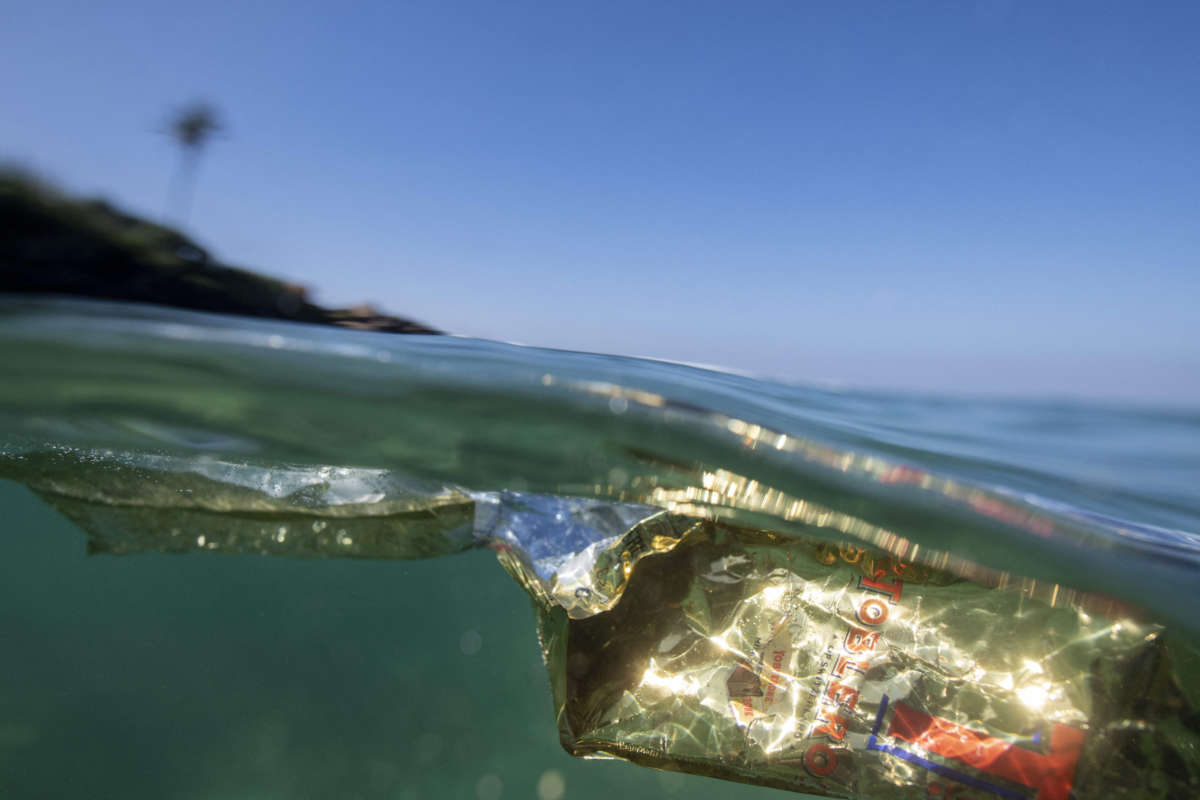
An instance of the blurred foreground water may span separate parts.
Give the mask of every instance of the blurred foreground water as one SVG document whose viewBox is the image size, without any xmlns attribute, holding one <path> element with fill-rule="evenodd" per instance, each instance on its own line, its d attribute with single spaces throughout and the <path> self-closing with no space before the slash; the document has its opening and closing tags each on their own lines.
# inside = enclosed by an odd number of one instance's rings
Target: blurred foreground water
<svg viewBox="0 0 1200 800">
<path fill-rule="evenodd" d="M 613 763 L 573 760 L 561 751 L 528 599 L 484 548 L 510 542 L 548 571 L 644 506 L 795 536 L 857 541 L 1055 602 L 1084 590 L 1145 611 L 1193 649 L 1200 603 L 1200 412 L 824 391 L 644 360 L 533 349 L 465 339 L 390 336 L 105 303 L 22 298 L 0 300 L 0 346 L 6 375 L 0 394 L 0 471 L 5 531 L 0 540 L 0 785 L 13 797 L 538 797 L 795 795 Z M 553 496 L 613 502 L 608 518 L 574 519 Z M 1195 664 L 1183 660 L 1186 685 L 1195 689 Z"/>
</svg>

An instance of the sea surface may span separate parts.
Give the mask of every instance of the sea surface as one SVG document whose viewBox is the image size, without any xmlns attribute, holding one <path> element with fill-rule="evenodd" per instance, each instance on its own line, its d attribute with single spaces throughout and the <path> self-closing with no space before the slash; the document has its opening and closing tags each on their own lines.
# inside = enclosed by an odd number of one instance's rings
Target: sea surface
<svg viewBox="0 0 1200 800">
<path fill-rule="evenodd" d="M 1095 592 L 1138 607 L 1194 642 L 1200 629 L 1200 410 L 850 391 L 778 383 L 672 363 L 524 347 L 471 339 L 377 334 L 102 302 L 7 296 L 0 308 L 0 796 L 95 798 L 457 798 L 473 800 L 641 797 L 785 798 L 799 795 L 603 761 L 574 760 L 561 750 L 529 599 L 487 548 L 499 533 L 550 558 L 575 535 L 557 514 L 561 497 L 664 508 L 797 535 L 856 539 L 913 557 L 1044 588 Z M 388 538 L 379 525 L 431 508 L 427 520 Z"/>
</svg>

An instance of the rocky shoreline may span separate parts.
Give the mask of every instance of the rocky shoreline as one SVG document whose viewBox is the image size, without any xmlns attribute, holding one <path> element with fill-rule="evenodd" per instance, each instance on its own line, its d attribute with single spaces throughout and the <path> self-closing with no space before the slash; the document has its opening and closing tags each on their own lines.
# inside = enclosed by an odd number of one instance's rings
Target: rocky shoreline
<svg viewBox="0 0 1200 800">
<path fill-rule="evenodd" d="M 22 173 L 11 171 L 0 172 L 0 292 L 52 294 L 146 303 L 213 312 L 394 333 L 438 334 L 442 332 L 410 319 L 387 314 L 365 305 L 341 309 L 324 307 L 309 301 L 305 287 L 215 261 L 208 251 L 177 230 L 129 214 L 102 200 L 82 200 L 70 197 Z"/>
</svg>

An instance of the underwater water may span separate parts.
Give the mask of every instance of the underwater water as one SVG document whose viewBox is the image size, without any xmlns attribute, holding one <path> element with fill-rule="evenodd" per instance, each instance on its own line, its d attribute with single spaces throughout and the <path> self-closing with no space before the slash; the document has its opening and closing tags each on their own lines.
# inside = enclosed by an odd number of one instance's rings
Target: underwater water
<svg viewBox="0 0 1200 800">
<path fill-rule="evenodd" d="M 1200 412 L 1045 401 L 991 400 L 834 391 L 781 384 L 673 364 L 441 337 L 401 337 L 98 302 L 10 298 L 0 300 L 0 469 L 4 532 L 0 542 L 0 789 L 12 797 L 233 798 L 316 797 L 581 798 L 612 796 L 791 797 L 795 794 L 607 761 L 575 760 L 562 751 L 529 599 L 487 548 L 508 541 L 550 566 L 590 542 L 547 497 L 611 501 L 615 531 L 630 508 L 653 507 L 799 537 L 850 537 L 921 561 L 1006 576 L 1051 594 L 1082 589 L 1137 606 L 1193 644 L 1200 632 Z"/>
<path fill-rule="evenodd" d="M 485 552 L 414 562 L 323 561 L 215 554 L 87 557 L 81 532 L 20 486 L 6 482 L 0 488 L 5 521 L 0 556 L 0 795 L 10 798 L 399 798 L 608 798 L 623 792 L 636 797 L 797 797 L 790 793 L 647 769 L 615 761 L 588 761 L 569 757 L 558 744 L 550 696 L 527 597 Z"/>
</svg>

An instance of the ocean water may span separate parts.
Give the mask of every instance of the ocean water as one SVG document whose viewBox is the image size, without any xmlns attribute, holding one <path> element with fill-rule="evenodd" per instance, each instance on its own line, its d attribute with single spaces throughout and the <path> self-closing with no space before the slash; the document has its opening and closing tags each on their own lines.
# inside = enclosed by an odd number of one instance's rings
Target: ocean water
<svg viewBox="0 0 1200 800">
<path fill-rule="evenodd" d="M 603 761 L 574 760 L 561 750 L 529 600 L 487 550 L 478 510 L 494 500 L 506 535 L 551 559 L 575 534 L 542 499 L 570 497 L 658 507 L 804 536 L 852 537 L 939 564 L 965 565 L 1040 586 L 1101 593 L 1140 607 L 1192 642 L 1200 635 L 1200 410 L 837 391 L 781 384 L 674 364 L 442 337 L 401 337 L 98 302 L 3 297 L 0 301 L 0 509 L 0 795 L 10 797 L 233 798 L 444 798 L 757 797 L 798 795 Z"/>
</svg>

